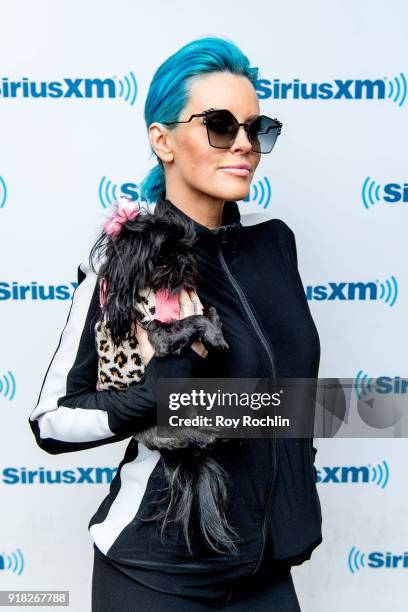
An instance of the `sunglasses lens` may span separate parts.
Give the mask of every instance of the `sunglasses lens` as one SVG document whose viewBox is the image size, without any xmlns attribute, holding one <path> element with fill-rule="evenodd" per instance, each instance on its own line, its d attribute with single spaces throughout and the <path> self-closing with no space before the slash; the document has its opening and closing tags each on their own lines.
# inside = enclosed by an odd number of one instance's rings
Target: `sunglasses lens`
<svg viewBox="0 0 408 612">
<path fill-rule="evenodd" d="M 279 128 L 279 124 L 275 121 L 267 116 L 261 115 L 250 125 L 250 140 L 254 151 L 261 153 L 267 153 L 271 152 L 277 140 Z"/>
<path fill-rule="evenodd" d="M 237 131 L 237 123 L 233 115 L 228 111 L 224 111 L 214 111 L 207 114 L 206 119 L 208 134 L 211 146 L 219 148 L 230 148 L 234 141 Z"/>
<path fill-rule="evenodd" d="M 208 135 L 211 146 L 218 148 L 228 149 L 233 145 L 239 126 L 239 125 L 233 114 L 226 110 L 220 110 L 207 113 L 205 122 L 207 126 Z M 262 115 L 251 121 L 249 129 L 249 136 L 253 151 L 261 153 L 268 153 L 272 151 L 278 136 L 279 128 L 279 124 L 274 120 L 266 116 Z"/>
</svg>

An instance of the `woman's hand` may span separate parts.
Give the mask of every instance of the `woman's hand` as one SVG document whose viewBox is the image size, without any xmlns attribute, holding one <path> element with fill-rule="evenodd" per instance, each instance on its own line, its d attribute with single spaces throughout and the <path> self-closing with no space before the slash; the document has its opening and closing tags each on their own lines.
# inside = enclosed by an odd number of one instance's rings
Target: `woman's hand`
<svg viewBox="0 0 408 612">
<path fill-rule="evenodd" d="M 180 292 L 179 296 L 180 312 L 180 319 L 184 319 L 188 316 L 195 314 L 203 314 L 203 306 L 195 290 L 189 291 L 183 288 Z M 136 337 L 138 342 L 140 354 L 145 367 L 153 356 L 155 351 L 148 338 L 147 330 L 146 332 L 137 321 L 136 328 Z M 201 341 L 196 340 L 191 343 L 191 348 L 197 352 L 200 356 L 204 358 L 207 356 L 208 352 Z"/>
</svg>

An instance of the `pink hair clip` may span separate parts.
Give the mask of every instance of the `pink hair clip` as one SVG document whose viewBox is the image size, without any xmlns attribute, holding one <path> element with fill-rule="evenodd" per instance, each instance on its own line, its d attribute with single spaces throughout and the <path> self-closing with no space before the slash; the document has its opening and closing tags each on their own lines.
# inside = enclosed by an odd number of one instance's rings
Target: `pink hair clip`
<svg viewBox="0 0 408 612">
<path fill-rule="evenodd" d="M 120 196 L 120 198 L 114 202 L 115 209 L 112 215 L 104 224 L 104 230 L 112 239 L 116 239 L 119 235 L 122 229 L 122 225 L 133 219 L 140 213 L 140 209 L 137 203 L 126 196 Z"/>
</svg>

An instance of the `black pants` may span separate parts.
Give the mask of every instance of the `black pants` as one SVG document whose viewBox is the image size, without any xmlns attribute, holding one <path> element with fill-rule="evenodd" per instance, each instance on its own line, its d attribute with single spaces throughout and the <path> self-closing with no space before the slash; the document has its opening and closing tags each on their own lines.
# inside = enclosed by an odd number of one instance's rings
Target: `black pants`
<svg viewBox="0 0 408 612">
<path fill-rule="evenodd" d="M 94 551 L 94 561 L 92 579 L 92 612 L 208 612 L 216 610 L 214 606 L 189 598 L 163 593 L 144 586 L 134 580 L 122 572 Z M 257 587 L 253 586 L 245 591 L 239 599 L 222 608 L 217 608 L 235 612 L 293 612 L 301 612 L 289 568 L 280 573 L 265 585 Z"/>
</svg>

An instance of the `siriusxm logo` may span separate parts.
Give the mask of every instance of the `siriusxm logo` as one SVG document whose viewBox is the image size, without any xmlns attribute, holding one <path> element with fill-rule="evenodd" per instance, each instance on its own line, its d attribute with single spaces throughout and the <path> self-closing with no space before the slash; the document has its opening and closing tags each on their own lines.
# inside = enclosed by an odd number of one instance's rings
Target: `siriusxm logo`
<svg viewBox="0 0 408 612">
<path fill-rule="evenodd" d="M 398 394 L 406 394 L 408 390 L 408 380 L 397 376 L 392 377 L 384 375 L 376 378 L 373 385 L 373 378 L 364 374 L 363 370 L 359 370 L 354 380 L 354 388 L 357 399 L 374 392 L 382 394 L 387 394 L 391 393 Z"/>
<path fill-rule="evenodd" d="M 130 182 L 123 183 L 120 185 L 110 180 L 104 175 L 99 184 L 98 193 L 100 202 L 103 208 L 108 208 L 122 195 L 126 196 L 135 201 L 139 200 L 140 196 L 137 184 Z M 250 192 L 247 197 L 243 199 L 243 202 L 253 202 L 265 209 L 270 205 L 272 194 L 272 190 L 270 182 L 266 176 L 251 185 Z"/>
<path fill-rule="evenodd" d="M 390 552 L 373 551 L 369 553 L 364 553 L 355 547 L 353 546 L 350 551 L 348 557 L 348 567 L 351 573 L 354 574 L 363 569 L 376 569 L 380 568 L 393 569 L 404 569 L 408 568 L 408 551 L 401 554 L 394 554 Z"/>
<path fill-rule="evenodd" d="M 73 469 L 48 469 L 41 467 L 34 469 L 29 469 L 25 467 L 7 467 L 2 470 L 2 483 L 8 485 L 41 485 L 64 484 L 110 484 L 116 474 L 118 468 L 102 467 L 77 467 Z"/>
<path fill-rule="evenodd" d="M 257 85 L 258 98 L 263 99 L 324 100 L 352 99 L 357 100 L 381 100 L 386 99 L 401 106 L 406 101 L 407 93 L 407 81 L 405 75 L 401 72 L 397 76 L 390 78 L 386 77 L 374 79 L 336 79 L 324 82 L 302 82 L 296 78 L 289 82 L 278 80 L 259 79 Z M 108 78 L 75 78 L 65 77 L 59 80 L 47 81 L 32 80 L 27 77 L 23 77 L 19 80 L 11 80 L 7 77 L 1 77 L 0 82 L 0 97 L 7 98 L 95 98 L 99 99 L 112 98 L 121 98 L 133 106 L 137 96 L 137 83 L 134 73 L 130 71 L 127 75 L 118 80 L 116 76 Z"/>
<path fill-rule="evenodd" d="M 335 484 L 374 484 L 384 489 L 388 483 L 389 477 L 389 470 L 388 463 L 384 460 L 375 466 L 369 464 L 361 466 L 325 466 L 316 470 L 316 482 L 326 484 L 326 483 Z"/>
<path fill-rule="evenodd" d="M 368 176 L 364 181 L 362 189 L 362 201 L 365 208 L 369 209 L 376 204 L 382 202 L 388 204 L 403 204 L 408 203 L 408 183 L 387 183 L 382 186 Z"/>
<path fill-rule="evenodd" d="M 136 78 L 133 72 L 129 71 L 127 75 L 119 79 L 115 76 L 111 78 L 62 78 L 61 80 L 49 81 L 36 81 L 25 77 L 17 81 L 11 80 L 7 77 L 0 78 L 0 97 L 5 98 L 27 98 L 31 99 L 48 98 L 46 99 L 65 98 L 85 99 L 93 98 L 97 99 L 120 98 L 131 105 L 135 103 L 138 90 Z"/>
<path fill-rule="evenodd" d="M 18 282 L 14 281 L 10 283 L 4 281 L 0 283 L 0 301 L 25 301 L 30 300 L 35 301 L 39 300 L 43 301 L 62 300 L 67 300 L 72 298 L 72 288 L 76 289 L 78 282 L 71 282 L 70 286 L 64 285 L 47 285 L 49 286 L 40 285 L 35 281 L 33 281 L 29 284 L 19 284 Z"/>
<path fill-rule="evenodd" d="M 391 280 L 380 281 L 378 280 L 366 282 L 329 282 L 323 285 L 308 285 L 306 288 L 306 296 L 308 300 L 323 301 L 358 301 L 375 300 L 382 301 L 390 306 L 394 306 L 398 293 L 398 286 L 395 277 L 391 275 Z"/>
<path fill-rule="evenodd" d="M 272 98 L 276 100 L 280 99 L 305 100 L 337 100 L 341 99 L 354 100 L 388 100 L 400 106 L 406 101 L 407 93 L 407 79 L 401 71 L 397 76 L 389 79 L 385 76 L 374 80 L 370 79 L 349 79 L 345 80 L 339 79 L 323 82 L 302 82 L 296 78 L 289 82 L 282 81 L 278 78 L 271 81 L 267 79 L 259 79 L 256 90 L 260 99 Z"/>
</svg>

